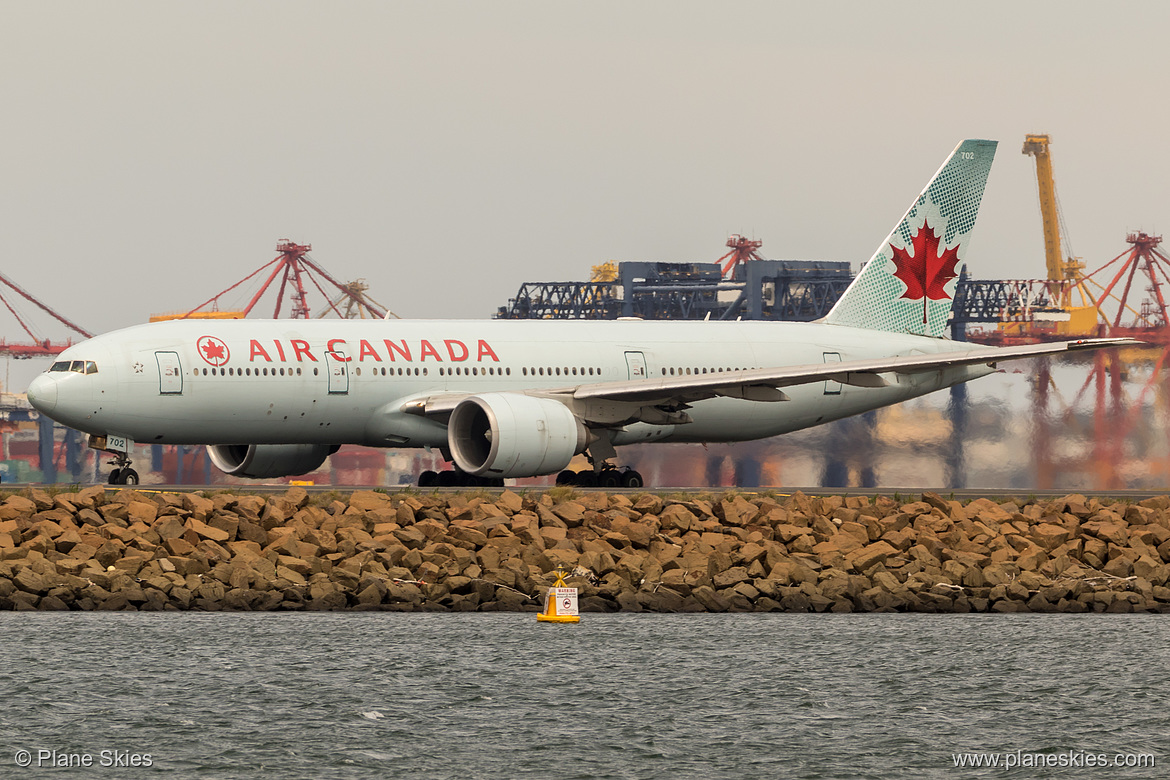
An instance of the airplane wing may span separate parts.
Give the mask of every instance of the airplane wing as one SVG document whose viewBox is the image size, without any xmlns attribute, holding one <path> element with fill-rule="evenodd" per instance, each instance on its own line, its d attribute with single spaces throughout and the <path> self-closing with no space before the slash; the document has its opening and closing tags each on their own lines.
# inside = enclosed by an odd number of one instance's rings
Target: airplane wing
<svg viewBox="0 0 1170 780">
<path fill-rule="evenodd" d="M 567 401 L 597 400 L 646 404 L 683 404 L 719 396 L 759 401 L 782 401 L 788 399 L 780 388 L 829 380 L 860 387 L 882 387 L 891 383 L 882 374 L 908 374 L 953 367 L 984 364 L 993 366 L 1002 361 L 1114 347 L 1139 346 L 1145 343 L 1131 338 L 1093 338 L 1061 342 L 994 348 L 971 345 L 967 348 L 943 353 L 890 357 L 785 367 L 752 369 L 717 373 L 583 384 L 529 391 L 525 393 Z M 434 394 L 408 400 L 402 407 L 403 411 L 424 416 L 446 418 L 463 399 L 475 394 L 463 392 Z"/>
</svg>

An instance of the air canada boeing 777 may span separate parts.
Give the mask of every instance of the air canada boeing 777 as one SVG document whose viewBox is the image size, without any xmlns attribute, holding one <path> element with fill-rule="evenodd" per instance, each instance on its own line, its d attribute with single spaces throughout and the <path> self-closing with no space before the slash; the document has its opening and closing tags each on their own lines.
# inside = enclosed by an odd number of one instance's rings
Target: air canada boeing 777
<svg viewBox="0 0 1170 780">
<path fill-rule="evenodd" d="M 958 145 L 827 316 L 816 322 L 353 320 L 175 320 L 120 329 L 70 347 L 28 387 L 28 400 L 43 414 L 90 435 L 90 446 L 115 454 L 110 483 L 137 483 L 129 458 L 133 444 L 207 444 L 213 464 L 228 474 L 259 479 L 308 474 L 343 444 L 396 448 L 437 447 L 455 469 L 420 476 L 420 484 L 502 484 L 502 479 L 559 473 L 558 482 L 641 487 L 638 472 L 614 467 L 617 446 L 643 442 L 732 442 L 776 436 L 903 401 L 992 373 L 999 361 L 1131 343 L 1123 339 L 1093 339 L 998 349 L 943 339 L 995 148 L 994 141 L 968 140 Z M 582 452 L 593 467 L 578 473 L 562 471 Z"/>
</svg>

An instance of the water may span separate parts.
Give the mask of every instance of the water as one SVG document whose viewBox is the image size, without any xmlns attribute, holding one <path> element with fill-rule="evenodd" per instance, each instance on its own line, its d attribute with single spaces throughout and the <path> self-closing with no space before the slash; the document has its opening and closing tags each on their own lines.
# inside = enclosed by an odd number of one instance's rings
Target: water
<svg viewBox="0 0 1170 780">
<path fill-rule="evenodd" d="M 0 629 L 0 778 L 33 776 L 235 778 L 620 778 L 1165 777 L 1170 763 L 1170 722 L 1166 714 L 1170 622 L 1158 615 L 585 615 L 579 625 L 538 625 L 533 614 L 1 613 Z M 1153 769 L 956 769 L 954 752 L 1151 753 L 1157 761 Z M 63 761 L 89 754 L 94 766 L 75 769 L 21 769 L 13 762 L 19 750 L 56 750 Z M 101 767 L 115 755 L 150 754 L 150 768 Z"/>
</svg>

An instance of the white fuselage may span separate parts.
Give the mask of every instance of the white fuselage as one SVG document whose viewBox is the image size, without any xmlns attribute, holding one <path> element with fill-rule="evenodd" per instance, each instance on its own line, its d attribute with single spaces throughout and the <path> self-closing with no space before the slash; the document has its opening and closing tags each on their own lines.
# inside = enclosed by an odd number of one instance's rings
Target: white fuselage
<svg viewBox="0 0 1170 780">
<path fill-rule="evenodd" d="M 384 447 L 445 446 L 448 431 L 442 422 L 402 410 L 409 400 L 447 393 L 528 392 L 645 378 L 656 378 L 895 356 L 928 355 L 952 351 L 956 345 L 944 340 L 818 323 L 634 321 L 402 320 L 227 321 L 187 320 L 137 326 L 95 337 L 60 354 L 57 369 L 38 376 L 28 392 L 38 408 L 63 424 L 91 434 L 124 436 L 141 443 L 194 444 L 355 444 Z M 891 404 L 990 373 L 993 369 L 984 364 L 909 374 L 890 374 L 888 387 L 862 387 L 820 382 L 784 388 L 790 400 L 766 402 L 720 397 L 697 401 L 688 409 L 691 423 L 672 425 L 633 423 L 616 434 L 614 445 L 645 441 L 739 441 L 777 435 Z M 93 372 L 60 369 L 64 361 L 92 362 Z"/>
</svg>

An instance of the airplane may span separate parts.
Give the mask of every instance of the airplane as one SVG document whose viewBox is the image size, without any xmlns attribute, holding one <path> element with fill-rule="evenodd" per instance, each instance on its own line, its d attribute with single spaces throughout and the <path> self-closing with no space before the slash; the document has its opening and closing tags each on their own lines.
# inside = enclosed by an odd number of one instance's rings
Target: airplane
<svg viewBox="0 0 1170 780">
<path fill-rule="evenodd" d="M 957 146 L 828 314 L 817 322 L 502 320 L 174 320 L 129 327 L 101 335 L 66 349 L 27 389 L 30 404 L 57 422 L 89 434 L 89 446 L 113 454 L 110 484 L 137 484 L 130 456 L 134 443 L 207 445 L 212 463 L 226 474 L 262 480 L 316 471 L 342 444 L 392 448 L 438 448 L 453 469 L 420 474 L 419 485 L 503 485 L 503 479 L 555 474 L 559 484 L 642 487 L 642 475 L 614 464 L 618 446 L 648 442 L 735 442 L 776 436 L 887 406 L 993 373 L 1000 361 L 1133 344 L 1134 340 L 1101 338 L 997 348 L 948 340 L 944 335 L 995 149 L 995 141 L 965 140 Z M 569 472 L 571 460 L 583 452 L 591 468 Z"/>
</svg>

